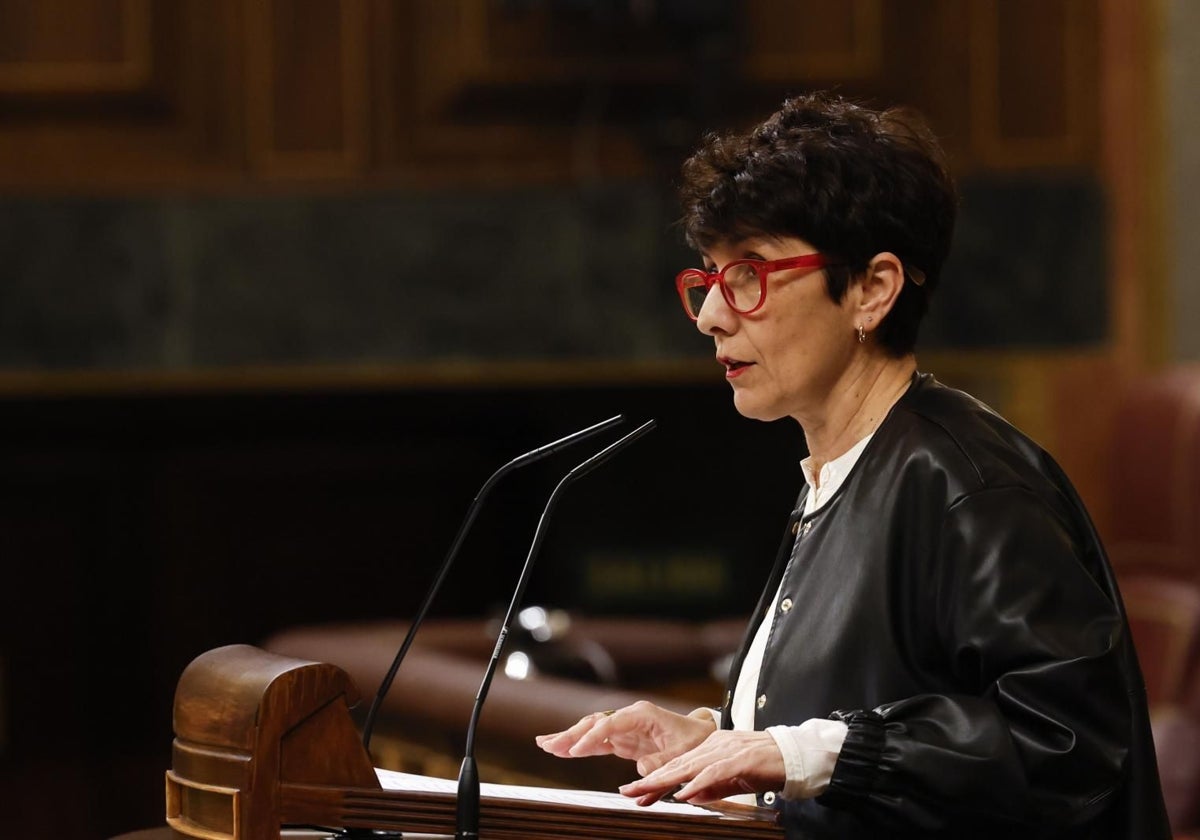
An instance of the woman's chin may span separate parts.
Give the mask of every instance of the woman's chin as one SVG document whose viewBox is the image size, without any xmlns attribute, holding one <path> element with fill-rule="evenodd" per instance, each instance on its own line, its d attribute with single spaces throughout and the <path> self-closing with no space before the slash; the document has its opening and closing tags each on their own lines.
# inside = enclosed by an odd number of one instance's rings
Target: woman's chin
<svg viewBox="0 0 1200 840">
<path fill-rule="evenodd" d="M 734 398 L 734 405 L 739 414 L 748 419 L 769 422 L 779 419 L 785 415 L 785 413 L 754 400 L 744 393 L 735 391 Z"/>
</svg>

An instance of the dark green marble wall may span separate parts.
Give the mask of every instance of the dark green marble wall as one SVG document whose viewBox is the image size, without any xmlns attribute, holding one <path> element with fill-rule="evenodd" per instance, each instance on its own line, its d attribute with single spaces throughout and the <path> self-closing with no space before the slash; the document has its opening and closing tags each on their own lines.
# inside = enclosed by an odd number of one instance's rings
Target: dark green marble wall
<svg viewBox="0 0 1200 840">
<path fill-rule="evenodd" d="M 675 205 L 655 188 L 632 184 L 583 193 L 569 189 L 281 196 L 0 199 L 0 369 L 179 369 L 216 366 L 398 363 L 451 359 L 658 359 L 708 355 L 708 343 L 697 336 L 678 309 L 671 277 L 692 259 L 671 224 Z M 1103 341 L 1107 321 L 1103 198 L 1087 179 L 1029 177 L 964 181 L 962 212 L 954 251 L 924 334 L 926 347 L 1062 347 Z"/>
</svg>

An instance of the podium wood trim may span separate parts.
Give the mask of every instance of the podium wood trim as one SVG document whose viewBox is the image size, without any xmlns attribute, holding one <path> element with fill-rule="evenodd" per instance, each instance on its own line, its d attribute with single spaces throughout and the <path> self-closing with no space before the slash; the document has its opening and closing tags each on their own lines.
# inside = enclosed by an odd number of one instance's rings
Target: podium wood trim
<svg viewBox="0 0 1200 840">
<path fill-rule="evenodd" d="M 278 840 L 282 827 L 300 825 L 453 835 L 456 823 L 455 796 L 450 793 L 383 790 L 349 712 L 359 696 L 347 673 L 332 665 L 285 657 L 246 645 L 229 645 L 200 655 L 186 668 L 177 685 L 174 710 L 173 765 L 166 778 L 166 813 L 168 825 L 178 834 L 200 840 Z M 484 796 L 481 803 L 480 834 L 489 840 L 556 840 L 570 838 L 608 838 L 612 840 L 674 840 L 678 838 L 783 839 L 783 829 L 774 821 L 715 814 L 710 818 L 646 811 L 612 811 L 540 801 Z"/>
</svg>

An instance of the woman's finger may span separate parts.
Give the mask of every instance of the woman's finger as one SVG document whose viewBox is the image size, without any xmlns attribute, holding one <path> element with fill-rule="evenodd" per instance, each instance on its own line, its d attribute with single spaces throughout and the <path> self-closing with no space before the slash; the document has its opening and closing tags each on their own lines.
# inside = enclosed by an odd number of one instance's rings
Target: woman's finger
<svg viewBox="0 0 1200 840">
<path fill-rule="evenodd" d="M 732 795 L 780 788 L 786 778 L 782 757 L 772 738 L 764 733 L 732 732 L 717 732 L 692 750 L 666 762 L 642 778 L 622 786 L 619 791 L 624 795 L 637 798 L 639 804 L 649 804 L 668 794 L 679 801 L 708 802 Z"/>
<path fill-rule="evenodd" d="M 557 733 L 535 737 L 535 743 L 544 750 L 559 757 L 569 757 L 580 754 L 571 750 L 598 724 L 610 715 L 601 712 L 597 712 L 585 716 L 568 729 Z"/>
</svg>

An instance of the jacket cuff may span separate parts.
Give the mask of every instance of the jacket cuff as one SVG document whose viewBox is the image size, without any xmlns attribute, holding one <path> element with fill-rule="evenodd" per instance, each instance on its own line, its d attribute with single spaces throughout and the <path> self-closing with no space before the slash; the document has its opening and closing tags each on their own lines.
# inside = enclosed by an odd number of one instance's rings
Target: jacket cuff
<svg viewBox="0 0 1200 840">
<path fill-rule="evenodd" d="M 874 711 L 853 710 L 833 712 L 829 718 L 847 723 L 847 732 L 827 790 L 817 800 L 823 805 L 838 808 L 847 808 L 869 795 L 874 788 L 880 772 L 880 760 L 883 752 L 885 728 L 882 717 Z"/>
</svg>

